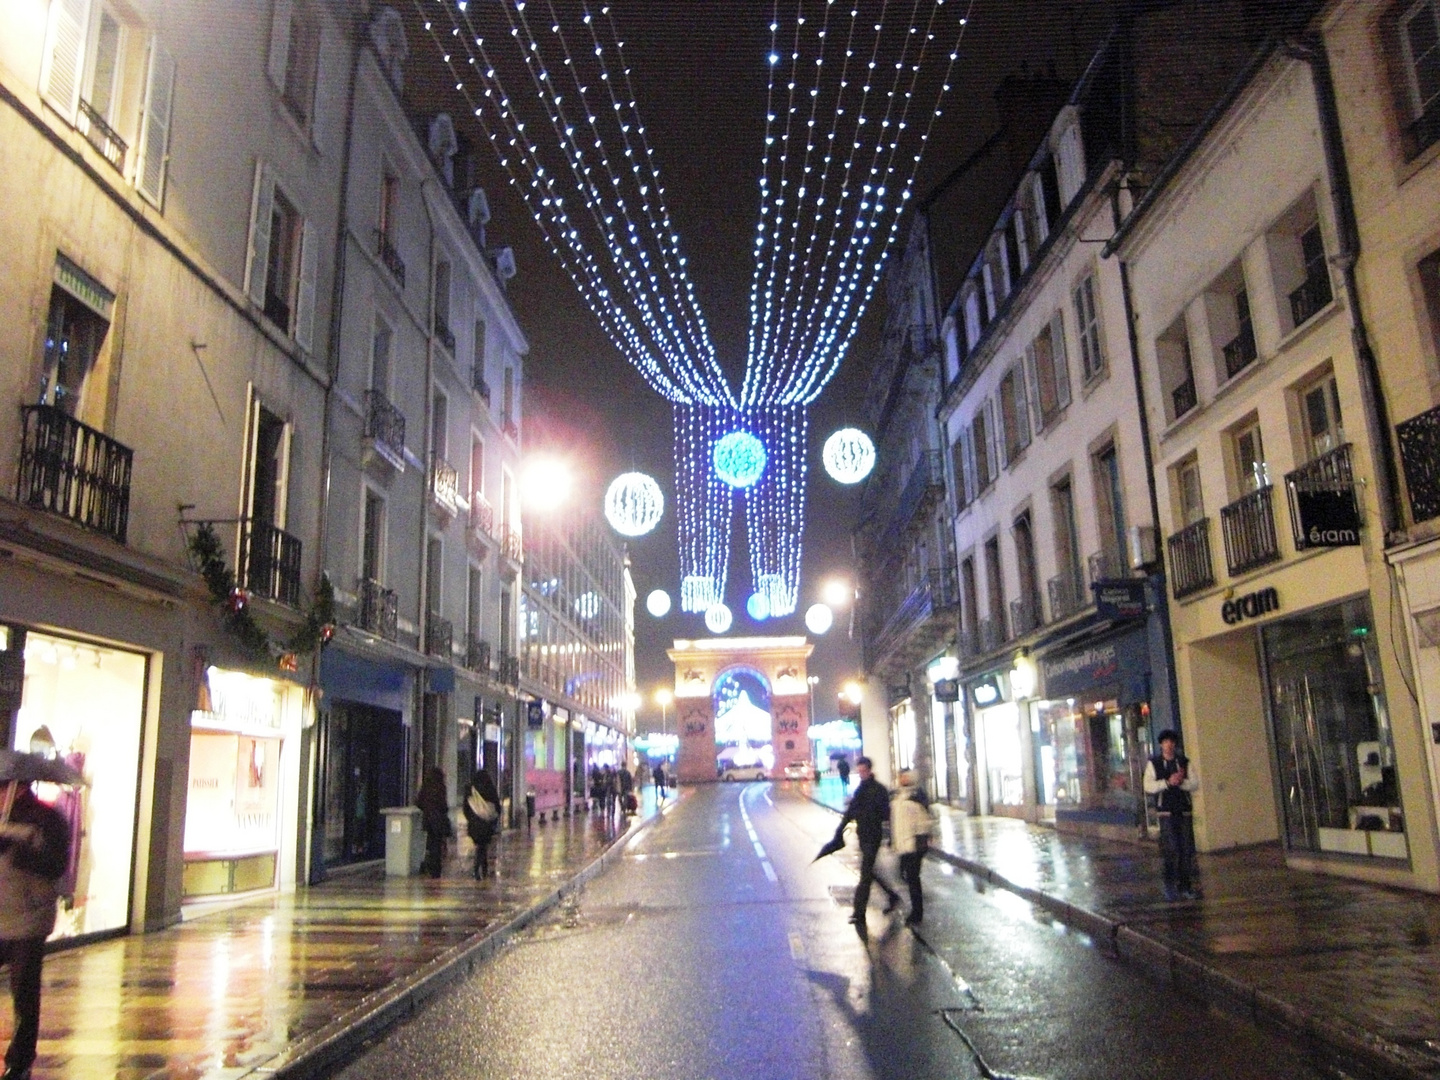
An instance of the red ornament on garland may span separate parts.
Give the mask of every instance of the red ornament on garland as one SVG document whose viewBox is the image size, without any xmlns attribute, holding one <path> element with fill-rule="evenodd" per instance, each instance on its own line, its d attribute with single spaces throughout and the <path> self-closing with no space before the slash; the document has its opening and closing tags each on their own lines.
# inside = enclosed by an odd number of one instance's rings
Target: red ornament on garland
<svg viewBox="0 0 1440 1080">
<path fill-rule="evenodd" d="M 231 590 L 228 601 L 229 610 L 233 613 L 239 613 L 246 606 L 250 599 L 250 595 L 248 591 L 240 587 L 236 587 Z"/>
<path fill-rule="evenodd" d="M 298 660 L 296 654 L 292 652 L 282 652 L 278 658 L 278 665 L 281 671 L 290 673 L 294 673 L 298 671 Z"/>
<path fill-rule="evenodd" d="M 320 632 L 320 641 L 327 644 L 333 637 L 335 630 L 335 626 L 332 622 L 321 625 Z"/>
</svg>

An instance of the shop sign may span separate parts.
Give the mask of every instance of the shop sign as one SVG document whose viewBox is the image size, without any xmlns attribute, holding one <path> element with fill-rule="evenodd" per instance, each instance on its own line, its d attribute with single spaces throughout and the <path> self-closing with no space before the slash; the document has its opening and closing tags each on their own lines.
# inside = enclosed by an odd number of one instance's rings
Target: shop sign
<svg viewBox="0 0 1440 1080">
<path fill-rule="evenodd" d="M 1223 602 L 1221 609 L 1222 620 L 1228 625 L 1235 625 L 1247 619 L 1252 619 L 1280 609 L 1280 603 L 1277 590 L 1272 586 Z"/>
<path fill-rule="evenodd" d="M 533 730 L 543 729 L 545 714 L 543 701 L 529 701 L 526 706 L 526 712 L 527 728 Z"/>
<path fill-rule="evenodd" d="M 1292 492 L 1299 520 L 1303 548 L 1317 548 L 1355 546 L 1360 543 L 1360 516 L 1352 488 L 1348 485 L 1303 486 L 1295 485 Z"/>
<path fill-rule="evenodd" d="M 1145 582 L 1139 579 L 1114 579 L 1098 581 L 1092 585 L 1095 597 L 1098 617 L 1102 619 L 1117 619 L 1121 620 L 1143 618 L 1147 613 Z"/>
<path fill-rule="evenodd" d="M 1072 696 L 1081 697 L 1103 689 L 1116 692 L 1126 699 L 1141 700 L 1145 677 L 1150 669 L 1147 639 L 1144 630 L 1138 628 L 1076 650 L 1048 655 L 1039 659 L 1045 697 L 1055 699 Z"/>
<path fill-rule="evenodd" d="M 959 701 L 959 683 L 957 679 L 939 679 L 934 684 L 934 697 L 937 702 L 944 703 L 954 703 Z"/>
<path fill-rule="evenodd" d="M 971 698 L 975 706 L 983 708 L 993 705 L 1003 700 L 1003 693 L 997 674 L 992 674 L 970 685 Z"/>
</svg>

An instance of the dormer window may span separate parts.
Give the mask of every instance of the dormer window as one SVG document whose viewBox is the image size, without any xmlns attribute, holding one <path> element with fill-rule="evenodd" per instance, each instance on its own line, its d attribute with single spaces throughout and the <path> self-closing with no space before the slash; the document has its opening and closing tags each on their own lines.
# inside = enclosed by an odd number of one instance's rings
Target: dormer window
<svg viewBox="0 0 1440 1080">
<path fill-rule="evenodd" d="M 403 88 L 403 68 L 408 56 L 408 44 L 401 15 L 392 8 L 387 7 L 380 10 L 371 26 L 371 37 L 381 68 L 397 92 Z"/>
</svg>

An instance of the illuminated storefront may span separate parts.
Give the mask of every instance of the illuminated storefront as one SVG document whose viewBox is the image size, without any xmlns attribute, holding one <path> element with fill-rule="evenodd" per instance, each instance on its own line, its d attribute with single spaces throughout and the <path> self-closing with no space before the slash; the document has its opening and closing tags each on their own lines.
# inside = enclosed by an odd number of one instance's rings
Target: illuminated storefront
<svg viewBox="0 0 1440 1080">
<path fill-rule="evenodd" d="M 269 888 L 291 882 L 294 860 L 282 857 L 294 852 L 297 832 L 298 742 L 304 703 L 304 691 L 297 685 L 212 666 L 205 670 L 200 706 L 191 715 L 190 763 L 184 839 L 184 895 L 186 900 Z"/>
<path fill-rule="evenodd" d="M 55 754 L 83 773 L 88 783 L 74 790 L 38 783 L 37 795 L 60 810 L 71 824 L 71 859 L 60 885 L 62 900 L 53 938 L 73 937 L 123 929 L 129 923 L 141 741 L 148 665 L 144 655 L 65 637 L 0 624 L 0 668 L 6 689 L 14 686 L 14 674 L 21 674 L 18 708 L 9 702 L 4 712 L 14 709 L 8 745 L 15 749 Z"/>
<path fill-rule="evenodd" d="M 978 787 L 977 794 L 980 812 L 1017 817 L 1027 816 L 1027 787 L 1026 764 L 1028 745 L 1019 707 L 1011 698 L 1008 672 L 995 671 L 966 684 L 972 711 Z"/>
</svg>

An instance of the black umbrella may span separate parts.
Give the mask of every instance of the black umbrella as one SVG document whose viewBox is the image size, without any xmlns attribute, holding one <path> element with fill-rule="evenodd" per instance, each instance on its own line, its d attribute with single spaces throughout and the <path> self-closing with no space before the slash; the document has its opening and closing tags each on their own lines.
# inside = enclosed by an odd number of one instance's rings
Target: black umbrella
<svg viewBox="0 0 1440 1080">
<path fill-rule="evenodd" d="M 823 845 L 813 860 L 813 862 L 839 851 L 845 847 L 844 830 L 843 823 L 833 837 Z"/>
<path fill-rule="evenodd" d="M 85 783 L 80 773 L 62 760 L 19 751 L 0 749 L 0 782 L 16 781 L 26 783 L 38 781 L 64 785 L 77 785 Z"/>
</svg>

